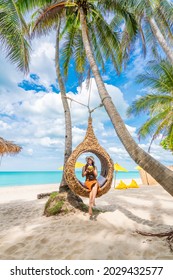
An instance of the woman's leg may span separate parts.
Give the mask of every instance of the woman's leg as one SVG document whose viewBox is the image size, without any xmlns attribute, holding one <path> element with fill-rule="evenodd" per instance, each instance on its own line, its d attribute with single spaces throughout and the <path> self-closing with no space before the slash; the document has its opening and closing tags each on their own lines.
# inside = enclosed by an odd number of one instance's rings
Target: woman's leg
<svg viewBox="0 0 173 280">
<path fill-rule="evenodd" d="M 92 188 L 90 193 L 89 196 L 89 215 L 93 216 L 92 215 L 92 207 L 95 206 L 95 198 L 97 194 L 98 187 L 98 183 L 96 183 Z"/>
<path fill-rule="evenodd" d="M 97 194 L 98 188 L 98 183 L 96 183 L 92 189 L 92 205 L 95 206 L 95 198 Z"/>
<path fill-rule="evenodd" d="M 89 215 L 92 216 L 92 196 L 93 198 L 92 189 L 91 192 L 89 194 Z"/>
</svg>

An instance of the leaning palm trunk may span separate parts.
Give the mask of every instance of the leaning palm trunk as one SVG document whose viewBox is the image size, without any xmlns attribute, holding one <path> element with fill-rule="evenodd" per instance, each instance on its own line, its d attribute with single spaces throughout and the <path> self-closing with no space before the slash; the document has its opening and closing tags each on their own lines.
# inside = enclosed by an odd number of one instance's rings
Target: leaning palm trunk
<svg viewBox="0 0 173 280">
<path fill-rule="evenodd" d="M 60 24 L 60 20 L 59 20 L 56 37 L 56 49 L 55 60 L 56 72 L 60 90 L 61 94 L 61 97 L 63 105 L 64 110 L 65 122 L 65 142 L 64 161 L 64 166 L 72 152 L 72 134 L 71 117 L 70 110 L 67 99 L 66 98 L 66 93 L 64 84 L 63 79 L 61 74 L 59 58 L 59 42 Z M 63 171 L 63 176 L 60 185 L 60 191 L 62 191 L 64 190 L 64 186 L 68 184 L 66 182 L 65 180 L 64 173 Z"/>
<path fill-rule="evenodd" d="M 156 179 L 157 182 L 162 185 L 165 190 L 173 196 L 173 172 L 160 163 L 147 153 L 138 146 L 128 131 L 123 121 L 115 107 L 106 89 L 103 81 L 99 72 L 92 50 L 87 33 L 87 27 L 85 15 L 83 10 L 81 7 L 80 12 L 80 19 L 82 30 L 82 36 L 85 49 L 87 57 L 95 79 L 100 97 L 105 108 L 109 116 L 117 134 L 119 138 L 123 144 L 125 148 L 133 160 L 139 165 L 147 172 Z"/>
<path fill-rule="evenodd" d="M 148 21 L 150 25 L 154 35 L 158 41 L 163 50 L 167 56 L 168 60 L 173 64 L 173 50 L 171 50 L 171 49 L 168 45 L 166 41 L 157 24 L 154 18 L 150 17 L 152 18 L 148 18 Z"/>
</svg>

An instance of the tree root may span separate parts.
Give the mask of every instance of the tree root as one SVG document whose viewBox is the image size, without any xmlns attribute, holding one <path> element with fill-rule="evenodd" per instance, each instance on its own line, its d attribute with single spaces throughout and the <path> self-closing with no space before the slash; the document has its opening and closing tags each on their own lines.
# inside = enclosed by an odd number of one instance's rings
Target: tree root
<svg viewBox="0 0 173 280">
<path fill-rule="evenodd" d="M 37 199 L 41 199 L 47 196 L 49 196 L 53 193 L 55 192 L 50 192 L 48 193 L 41 193 L 37 195 Z"/>
<path fill-rule="evenodd" d="M 149 233 L 136 230 L 137 233 L 142 235 L 145 236 L 156 236 L 161 238 L 163 237 L 167 237 L 166 240 L 169 246 L 171 252 L 173 252 L 173 243 L 172 245 L 173 241 L 173 230 L 168 232 L 156 233 Z"/>
<path fill-rule="evenodd" d="M 70 213 L 74 213 L 78 211 L 81 211 L 85 213 L 88 213 L 88 207 L 79 196 L 72 192 L 67 186 L 63 186 L 65 190 L 60 192 L 56 191 L 47 193 L 41 193 L 37 195 L 37 199 L 41 199 L 48 196 L 50 197 L 46 203 L 44 211 L 44 215 L 48 216 L 57 215 L 62 215 Z M 97 208 L 93 209 L 93 214 L 94 212 L 96 216 L 102 211 Z"/>
<path fill-rule="evenodd" d="M 69 189 L 68 185 L 63 185 L 59 187 L 59 193 L 67 192 L 71 192 L 70 187 Z M 54 192 L 42 193 L 41 193 L 37 195 L 37 199 L 41 199 L 45 197 L 49 196 L 55 192 L 54 190 Z"/>
</svg>

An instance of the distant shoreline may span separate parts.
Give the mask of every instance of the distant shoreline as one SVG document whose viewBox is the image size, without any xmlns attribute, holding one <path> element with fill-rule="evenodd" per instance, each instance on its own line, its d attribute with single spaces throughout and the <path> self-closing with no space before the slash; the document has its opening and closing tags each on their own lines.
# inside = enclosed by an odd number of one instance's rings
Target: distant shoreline
<svg viewBox="0 0 173 280">
<path fill-rule="evenodd" d="M 61 183 L 62 175 L 62 171 L 6 171 L 0 171 L 0 188 L 5 187 L 28 186 L 27 185 L 31 186 L 36 185 L 57 184 Z M 140 179 L 140 176 L 138 171 L 131 171 L 127 172 L 118 172 L 116 175 L 116 180 L 133 179 Z M 84 178 L 82 177 L 81 170 L 76 170 L 76 174 L 78 179 L 84 182 Z"/>
<path fill-rule="evenodd" d="M 14 185 L 4 186 L 0 186 L 0 192 L 2 188 L 3 189 L 12 189 L 16 188 L 14 189 L 20 189 L 20 187 L 23 191 L 24 187 L 26 189 L 30 188 L 33 189 L 44 187 L 46 187 L 44 188 L 51 186 L 49 187 L 54 187 L 54 186 L 56 187 L 60 185 L 60 183 L 46 183 L 44 184 L 35 184 L 29 185 L 31 184 L 23 185 Z M 116 182 L 116 186 L 120 181 L 121 180 L 125 183 L 127 184 L 131 184 L 130 183 L 132 179 L 128 179 L 124 178 L 125 179 L 117 179 Z M 135 180 L 138 184 L 142 184 L 142 182 L 140 178 L 135 178 Z M 113 180 L 111 188 L 112 187 L 113 189 L 114 185 L 114 181 Z"/>
</svg>

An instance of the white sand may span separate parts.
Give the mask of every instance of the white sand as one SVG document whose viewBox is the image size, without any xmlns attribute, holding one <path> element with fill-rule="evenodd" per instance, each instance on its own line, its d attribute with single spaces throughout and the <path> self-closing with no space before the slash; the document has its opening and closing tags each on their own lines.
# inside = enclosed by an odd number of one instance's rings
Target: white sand
<svg viewBox="0 0 173 280">
<path fill-rule="evenodd" d="M 43 216 L 43 211 L 47 198 L 39 200 L 36 199 L 38 193 L 57 190 L 57 185 L 43 185 L 41 186 L 34 186 L 12 187 L 0 188 L 0 259 L 85 259 L 153 259 L 173 259 L 173 253 L 171 253 L 167 243 L 164 238 L 142 236 L 136 233 L 136 230 L 152 232 L 161 232 L 173 230 L 173 198 L 160 186 L 142 186 L 138 189 L 116 190 L 112 189 L 106 194 L 96 200 L 97 207 L 106 211 L 98 215 L 95 220 L 89 220 L 88 215 L 79 212 L 65 216 L 47 218 Z M 84 202 L 88 203 L 88 199 L 84 198 Z"/>
</svg>

